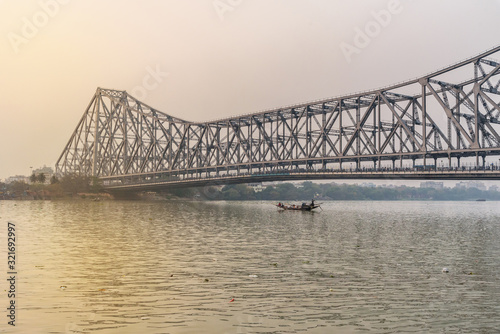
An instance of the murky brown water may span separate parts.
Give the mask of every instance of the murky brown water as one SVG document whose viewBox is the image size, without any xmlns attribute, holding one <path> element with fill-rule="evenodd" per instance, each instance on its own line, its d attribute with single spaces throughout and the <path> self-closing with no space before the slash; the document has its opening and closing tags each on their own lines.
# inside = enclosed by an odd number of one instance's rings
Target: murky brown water
<svg viewBox="0 0 500 334">
<path fill-rule="evenodd" d="M 17 229 L 18 276 L 17 315 L 15 331 L 8 324 L 4 315 L 0 323 L 1 333 L 364 333 L 500 333 L 500 202 L 326 202 L 321 213 L 279 212 L 269 203 L 258 202 L 214 203 L 192 202 L 19 202 L 1 201 L 0 205 L 2 266 L 0 277 L 6 277 L 6 221 L 15 222 Z M 2 310 L 9 305 L 5 291 L 0 298 Z M 447 266 L 449 273 L 441 272 Z"/>
</svg>

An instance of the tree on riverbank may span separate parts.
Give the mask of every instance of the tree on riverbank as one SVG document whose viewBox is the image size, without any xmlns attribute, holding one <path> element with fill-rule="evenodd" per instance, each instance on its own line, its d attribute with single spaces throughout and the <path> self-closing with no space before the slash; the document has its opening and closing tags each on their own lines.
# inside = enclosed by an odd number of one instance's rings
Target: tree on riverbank
<svg viewBox="0 0 500 334">
<path fill-rule="evenodd" d="M 96 177 L 91 177 L 75 174 L 67 174 L 62 177 L 58 183 L 61 187 L 64 192 L 68 194 L 76 195 L 78 193 L 98 193 L 103 191 L 102 182 Z"/>
<path fill-rule="evenodd" d="M 26 182 L 22 181 L 15 181 L 9 184 L 3 184 L 2 189 L 2 198 L 5 199 L 10 199 L 21 198 L 26 195 L 27 190 L 29 189 L 29 185 Z"/>
<path fill-rule="evenodd" d="M 43 173 L 39 173 L 37 176 L 34 172 L 30 177 L 30 181 L 32 184 L 39 183 L 44 184 L 46 180 L 46 175 Z"/>
<path fill-rule="evenodd" d="M 73 197 L 80 193 L 92 193 L 96 194 L 104 191 L 101 181 L 97 178 L 93 178 L 74 174 L 64 175 L 60 180 L 53 176 L 50 181 L 50 184 L 45 184 L 46 177 L 42 172 L 38 175 L 33 174 L 30 178 L 31 184 L 20 181 L 16 181 L 9 184 L 3 184 L 1 192 L 1 199 L 31 198 L 38 199 L 49 199 L 66 197 L 70 196 Z"/>
<path fill-rule="evenodd" d="M 42 183 L 40 184 L 44 184 L 46 180 L 46 177 L 44 173 L 41 173 L 37 175 L 37 182 Z"/>
</svg>

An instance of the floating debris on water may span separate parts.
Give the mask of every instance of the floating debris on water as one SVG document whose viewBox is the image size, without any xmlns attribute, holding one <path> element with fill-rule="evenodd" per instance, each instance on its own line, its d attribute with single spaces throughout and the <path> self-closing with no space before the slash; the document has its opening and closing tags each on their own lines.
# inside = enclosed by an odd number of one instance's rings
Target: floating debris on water
<svg viewBox="0 0 500 334">
<path fill-rule="evenodd" d="M 442 269 L 443 274 L 444 273 L 449 273 L 449 269 L 445 267 Z"/>
</svg>

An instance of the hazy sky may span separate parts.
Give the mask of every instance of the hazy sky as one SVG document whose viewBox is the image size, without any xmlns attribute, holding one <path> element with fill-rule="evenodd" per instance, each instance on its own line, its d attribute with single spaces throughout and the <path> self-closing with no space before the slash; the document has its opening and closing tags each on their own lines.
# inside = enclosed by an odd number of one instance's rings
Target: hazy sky
<svg viewBox="0 0 500 334">
<path fill-rule="evenodd" d="M 213 119 L 379 87 L 426 74 L 500 44 L 500 0 L 337 1 L 333 0 L 99 0 L 0 0 L 0 179 L 17 174 L 29 175 L 30 167 L 53 166 L 98 87 L 126 90 L 157 109 L 184 119 L 196 121 Z M 378 19 L 380 23 L 368 45 L 346 56 L 341 46 L 354 45 L 357 32 Z"/>
</svg>

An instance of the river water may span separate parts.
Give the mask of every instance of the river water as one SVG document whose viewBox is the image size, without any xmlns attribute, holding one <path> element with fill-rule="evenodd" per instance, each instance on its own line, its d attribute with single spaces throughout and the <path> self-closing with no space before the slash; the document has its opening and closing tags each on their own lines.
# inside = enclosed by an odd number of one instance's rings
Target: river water
<svg viewBox="0 0 500 334">
<path fill-rule="evenodd" d="M 215 202 L 27 201 L 23 202 L 1 201 L 0 206 L 3 290 L 7 290 L 7 221 L 16 225 L 16 327 L 8 326 L 4 310 L 0 326 L 2 333 L 289 333 L 500 333 L 500 206 L 497 202 L 325 202 L 319 213 L 279 212 L 268 202 Z M 2 291 L 0 307 L 5 310 L 9 302 L 6 291 Z"/>
</svg>

